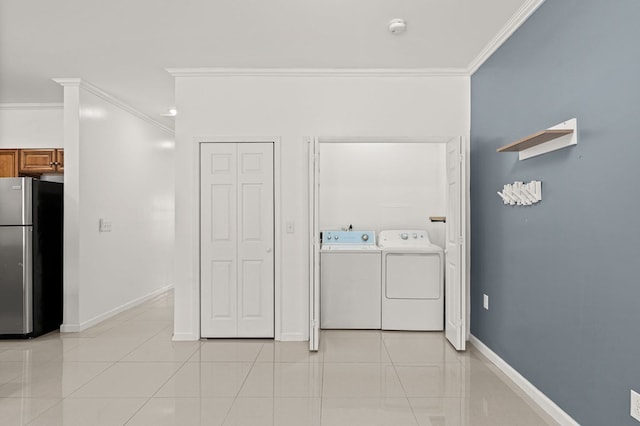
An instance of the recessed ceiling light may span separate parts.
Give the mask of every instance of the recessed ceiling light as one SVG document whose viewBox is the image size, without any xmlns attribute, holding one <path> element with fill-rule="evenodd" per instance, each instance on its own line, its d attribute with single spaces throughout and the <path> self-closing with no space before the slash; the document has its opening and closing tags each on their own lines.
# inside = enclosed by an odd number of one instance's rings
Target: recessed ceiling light
<svg viewBox="0 0 640 426">
<path fill-rule="evenodd" d="M 394 19 L 389 22 L 389 30 L 392 34 L 397 35 L 404 33 L 406 30 L 406 22 L 404 19 L 398 18 Z"/>
<path fill-rule="evenodd" d="M 177 109 L 175 108 L 170 108 L 167 113 L 164 113 L 160 114 L 161 116 L 168 117 L 175 117 L 177 114 Z"/>
</svg>

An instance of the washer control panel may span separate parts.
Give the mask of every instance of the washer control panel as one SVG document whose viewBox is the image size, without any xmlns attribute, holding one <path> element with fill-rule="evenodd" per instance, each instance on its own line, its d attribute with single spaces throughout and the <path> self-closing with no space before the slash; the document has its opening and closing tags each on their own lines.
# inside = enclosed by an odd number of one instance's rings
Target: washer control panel
<svg viewBox="0 0 640 426">
<path fill-rule="evenodd" d="M 375 231 L 353 231 L 331 230 L 325 230 L 321 232 L 321 240 L 322 244 L 328 244 L 335 245 L 339 244 L 344 245 L 368 245 L 375 246 Z"/>
</svg>

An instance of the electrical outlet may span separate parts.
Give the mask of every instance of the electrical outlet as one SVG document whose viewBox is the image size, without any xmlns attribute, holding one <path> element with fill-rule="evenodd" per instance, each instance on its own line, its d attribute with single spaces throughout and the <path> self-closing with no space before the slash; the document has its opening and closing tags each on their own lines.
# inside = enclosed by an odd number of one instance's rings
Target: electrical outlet
<svg viewBox="0 0 640 426">
<path fill-rule="evenodd" d="M 489 296 L 485 294 L 483 294 L 483 306 L 485 310 L 489 310 Z"/>
<path fill-rule="evenodd" d="M 640 394 L 636 392 L 633 389 L 629 392 L 631 393 L 630 412 L 631 417 L 632 417 L 637 420 L 640 421 Z"/>
</svg>

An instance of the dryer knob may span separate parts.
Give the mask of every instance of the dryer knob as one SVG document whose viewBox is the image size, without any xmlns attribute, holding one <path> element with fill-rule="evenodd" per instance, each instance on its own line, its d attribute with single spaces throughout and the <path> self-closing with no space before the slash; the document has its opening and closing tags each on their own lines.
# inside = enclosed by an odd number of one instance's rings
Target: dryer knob
<svg viewBox="0 0 640 426">
<path fill-rule="evenodd" d="M 403 233 L 402 232 L 401 237 L 403 240 L 407 240 L 409 237 L 408 233 Z"/>
<path fill-rule="evenodd" d="M 369 237 L 368 234 L 362 234 L 361 239 L 364 241 L 368 241 Z"/>
<path fill-rule="evenodd" d="M 415 233 L 411 236 L 415 239 L 417 239 L 417 234 Z"/>
</svg>

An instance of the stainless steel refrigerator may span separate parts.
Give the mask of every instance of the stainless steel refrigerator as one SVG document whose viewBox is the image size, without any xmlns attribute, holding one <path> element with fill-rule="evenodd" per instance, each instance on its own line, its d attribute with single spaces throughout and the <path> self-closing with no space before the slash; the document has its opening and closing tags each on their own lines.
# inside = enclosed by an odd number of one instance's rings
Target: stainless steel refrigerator
<svg viewBox="0 0 640 426">
<path fill-rule="evenodd" d="M 0 338 L 34 337 L 58 329 L 62 321 L 63 203 L 63 184 L 54 182 L 46 182 L 31 178 L 0 178 Z"/>
</svg>

